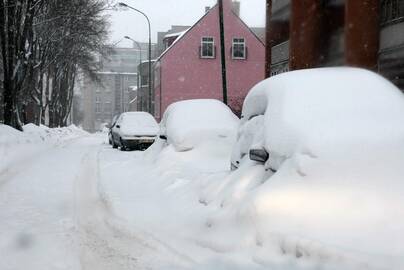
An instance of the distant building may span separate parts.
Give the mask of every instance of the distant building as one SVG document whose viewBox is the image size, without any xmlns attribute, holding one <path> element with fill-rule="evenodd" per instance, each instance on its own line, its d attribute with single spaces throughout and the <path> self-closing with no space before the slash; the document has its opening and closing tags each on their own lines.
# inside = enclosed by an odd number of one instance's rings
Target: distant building
<svg viewBox="0 0 404 270">
<path fill-rule="evenodd" d="M 171 35 L 176 36 L 178 36 L 178 33 L 180 33 L 190 28 L 191 26 L 174 25 L 170 27 L 172 28 L 171 29 L 165 32 L 158 32 L 157 37 L 157 56 L 161 55 L 164 51 L 168 48 L 167 43 L 166 37 Z"/>
<path fill-rule="evenodd" d="M 114 48 L 109 52 L 107 57 L 100 59 L 101 71 L 97 72 L 97 81 L 87 77 L 83 78 L 82 88 L 83 128 L 90 132 L 98 131 L 103 123 L 111 123 L 113 116 L 117 115 L 123 112 L 137 110 L 137 106 L 133 106 L 131 102 L 136 97 L 138 84 L 137 67 L 140 61 L 140 54 L 138 49 L 130 48 Z"/>
<path fill-rule="evenodd" d="M 270 28 L 272 51 L 271 72 L 273 76 L 286 71 L 305 68 L 335 66 L 345 65 L 363 67 L 376 71 L 388 78 L 400 88 L 404 90 L 404 0 L 368 0 L 364 1 L 354 0 L 277 0 L 272 2 L 272 10 Z"/>
<path fill-rule="evenodd" d="M 207 8 L 205 14 L 197 23 L 187 30 L 173 34 L 166 34 L 163 40 L 166 48 L 157 60 L 154 67 L 155 111 L 155 116 L 159 119 L 165 110 L 171 103 L 181 100 L 200 98 L 209 98 L 223 100 L 220 47 L 219 20 L 219 10 L 217 5 L 211 8 Z M 262 41 L 239 17 L 240 3 L 229 0 L 224 0 L 224 9 L 225 46 L 226 58 L 228 97 L 229 105 L 234 111 L 239 112 L 245 97 L 251 87 L 264 78 L 265 47 Z"/>
<path fill-rule="evenodd" d="M 83 91 L 84 99 L 84 111 L 83 128 L 90 132 L 98 131 L 103 123 L 111 123 L 113 116 L 114 116 L 126 111 L 137 110 L 131 106 L 130 102 L 133 98 L 133 94 L 130 93 L 137 84 L 137 73 L 109 72 L 98 72 L 97 75 L 100 81 L 94 81 L 88 78 L 86 78 Z"/>
<path fill-rule="evenodd" d="M 138 111 L 152 112 L 153 114 L 154 110 L 154 100 L 153 98 L 150 100 L 149 96 L 154 97 L 154 89 L 152 86 L 152 93 L 151 93 L 150 94 L 149 82 L 149 62 L 150 61 L 146 60 L 142 62 L 142 63 L 138 68 L 138 72 L 139 87 L 137 93 L 137 105 Z M 155 59 L 151 61 L 152 69 L 151 80 L 154 81 L 154 77 L 153 66 L 156 60 Z M 150 104 L 149 106 L 150 102 L 151 100 L 151 106 Z"/>
</svg>

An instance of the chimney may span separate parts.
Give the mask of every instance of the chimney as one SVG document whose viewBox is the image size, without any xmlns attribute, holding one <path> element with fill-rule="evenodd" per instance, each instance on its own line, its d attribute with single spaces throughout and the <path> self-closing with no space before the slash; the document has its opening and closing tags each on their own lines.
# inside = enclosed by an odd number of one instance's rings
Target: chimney
<svg viewBox="0 0 404 270">
<path fill-rule="evenodd" d="M 240 2 L 238 1 L 233 1 L 232 3 L 232 7 L 233 11 L 236 15 L 240 17 Z"/>
<path fill-rule="evenodd" d="M 210 9 L 209 5 L 208 7 L 207 5 L 205 8 L 205 13 L 208 13 Z"/>
</svg>

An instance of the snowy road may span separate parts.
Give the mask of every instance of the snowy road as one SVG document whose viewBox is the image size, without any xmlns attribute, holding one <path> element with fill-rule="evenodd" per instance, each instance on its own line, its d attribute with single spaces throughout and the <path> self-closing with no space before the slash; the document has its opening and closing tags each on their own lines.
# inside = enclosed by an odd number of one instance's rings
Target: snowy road
<svg viewBox="0 0 404 270">
<path fill-rule="evenodd" d="M 111 202 L 107 198 L 107 192 L 102 189 L 101 178 L 106 176 L 115 177 L 126 176 L 113 169 L 115 164 L 121 164 L 130 159 L 136 158 L 140 153 L 114 151 L 104 143 L 105 137 L 97 135 L 72 140 L 53 147 L 41 149 L 36 155 L 28 157 L 22 163 L 14 164 L 0 175 L 0 247 L 0 270 L 29 269 L 90 269 L 153 269 L 157 266 L 166 265 L 184 260 L 181 256 L 157 239 L 143 231 L 138 231 L 121 219 L 116 216 L 110 206 Z M 104 181 L 115 181 L 104 177 Z M 103 169 L 110 173 L 105 173 Z"/>
<path fill-rule="evenodd" d="M 3 144 L 1 160 L 6 161 L 0 169 L 0 270 L 128 270 L 132 269 L 181 270 L 222 270 L 226 269 L 245 270 L 277 269 L 281 270 L 302 269 L 367 269 L 404 269 L 400 267 L 383 267 L 388 261 L 393 266 L 401 264 L 401 258 L 382 254 L 372 263 L 376 267 L 370 267 L 371 256 L 326 244 L 304 234 L 291 233 L 287 230 L 271 231 L 272 226 L 287 224 L 288 216 L 258 223 L 259 217 L 253 204 L 244 203 L 249 196 L 246 190 L 253 192 L 262 184 L 255 180 L 261 172 L 260 167 L 253 168 L 248 175 L 239 170 L 230 174 L 228 167 L 228 155 L 231 144 L 206 144 L 190 151 L 178 152 L 169 146 L 160 151 L 156 143 L 149 152 L 124 152 L 114 149 L 106 143 L 106 135 L 79 135 L 75 137 L 42 143 Z M 273 207 L 282 214 L 283 200 Z M 376 244 L 385 243 L 377 239 Z M 383 217 L 386 213 L 386 206 L 383 210 Z"/>
</svg>

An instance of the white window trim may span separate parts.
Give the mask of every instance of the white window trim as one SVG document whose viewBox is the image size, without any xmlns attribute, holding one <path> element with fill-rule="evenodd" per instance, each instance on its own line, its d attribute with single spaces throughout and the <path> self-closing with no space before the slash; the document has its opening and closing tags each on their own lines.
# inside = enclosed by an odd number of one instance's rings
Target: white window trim
<svg viewBox="0 0 404 270">
<path fill-rule="evenodd" d="M 203 36 L 201 39 L 201 43 L 200 58 L 205 59 L 214 59 L 216 58 L 215 45 L 215 41 L 213 36 Z M 203 53 L 203 45 L 204 43 L 208 44 L 212 44 L 212 56 L 204 56 Z M 203 39 L 205 38 L 212 38 L 213 41 L 211 42 L 204 42 Z"/>
<path fill-rule="evenodd" d="M 246 42 L 245 38 L 241 37 L 233 37 L 232 42 L 232 59 L 237 60 L 243 60 L 247 59 L 246 54 Z M 244 57 L 235 57 L 234 54 L 235 51 L 234 46 L 239 44 L 245 45 L 243 47 L 243 53 Z M 245 41 L 241 42 L 235 42 L 235 39 L 242 39 Z"/>
</svg>

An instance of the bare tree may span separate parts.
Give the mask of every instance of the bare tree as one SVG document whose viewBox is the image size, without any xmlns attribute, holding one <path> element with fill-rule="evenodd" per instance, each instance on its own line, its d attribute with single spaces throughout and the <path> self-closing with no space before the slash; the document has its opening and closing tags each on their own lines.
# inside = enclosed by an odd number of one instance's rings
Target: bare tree
<svg viewBox="0 0 404 270">
<path fill-rule="evenodd" d="M 19 115 L 20 104 L 18 102 L 23 84 L 27 75 L 28 65 L 32 56 L 31 51 L 32 47 L 28 40 L 33 31 L 33 21 L 43 2 L 42 0 L 4 0 L 0 2 L 0 43 L 3 66 L 3 83 L 4 123 L 15 127 L 21 130 L 21 121 Z"/>
<path fill-rule="evenodd" d="M 4 80 L 3 81 L 4 95 L 2 104 L 4 104 L 4 123 L 21 129 L 22 123 L 29 121 L 56 126 L 65 126 L 72 106 L 74 84 L 79 70 L 93 76 L 98 68 L 96 54 L 102 52 L 102 48 L 107 35 L 107 19 L 103 14 L 108 5 L 108 0 L 19 0 L 2 0 L 0 4 L 0 46 L 2 54 Z"/>
</svg>

